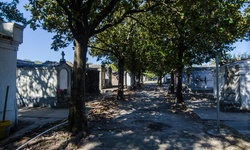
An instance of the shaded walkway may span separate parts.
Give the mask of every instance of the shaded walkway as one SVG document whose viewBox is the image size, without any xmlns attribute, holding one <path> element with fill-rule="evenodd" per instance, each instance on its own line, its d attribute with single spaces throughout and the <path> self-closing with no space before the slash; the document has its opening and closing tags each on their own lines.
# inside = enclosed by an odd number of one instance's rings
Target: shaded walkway
<svg viewBox="0 0 250 150">
<path fill-rule="evenodd" d="M 185 101 L 186 104 L 188 108 L 189 108 L 193 111 L 203 120 L 217 121 L 217 112 L 215 100 L 204 98 L 206 96 L 201 96 L 204 94 L 197 94 L 197 95 L 201 95 L 200 98 L 193 98 L 192 97 L 186 100 Z M 238 132 L 250 139 L 250 113 L 248 112 L 224 112 L 220 111 L 220 122 L 234 129 Z M 198 96 L 196 96 L 196 97 L 200 97 Z"/>
<path fill-rule="evenodd" d="M 115 112 L 113 112 L 114 118 L 108 118 L 97 121 L 92 121 L 91 125 L 92 127 L 92 131 L 90 136 L 86 143 L 80 149 L 93 149 L 97 150 L 108 149 L 182 149 L 223 149 L 230 146 L 231 148 L 240 149 L 250 146 L 247 142 L 240 142 L 239 145 L 234 141 L 241 140 L 233 136 L 234 132 L 232 132 L 225 136 L 233 137 L 231 141 L 224 137 L 216 137 L 206 134 L 206 130 L 211 126 L 204 125 L 202 121 L 200 120 L 188 110 L 178 111 L 173 109 L 173 104 L 165 97 L 166 93 L 167 87 L 159 87 L 151 85 L 152 86 L 147 86 L 145 90 L 138 91 L 134 93 L 131 93 L 129 100 L 121 103 L 119 109 Z M 174 108 L 182 107 L 180 106 L 175 106 Z"/>
<path fill-rule="evenodd" d="M 189 109 L 185 109 L 185 106 L 172 103 L 169 96 L 166 95 L 167 87 L 159 87 L 153 84 L 149 85 L 146 85 L 144 90 L 132 91 L 126 91 L 125 93 L 126 101 L 115 101 L 115 93 L 109 93 L 102 97 L 92 100 L 87 103 L 89 118 L 90 136 L 86 139 L 82 139 L 81 145 L 72 145 L 66 148 L 71 149 L 82 149 L 86 150 L 91 149 L 96 150 L 119 149 L 149 149 L 153 150 L 164 149 L 194 149 L 198 150 L 203 149 L 214 149 L 218 150 L 225 149 L 246 149 L 250 146 L 250 142 L 233 131 L 221 136 L 212 136 L 206 132 L 208 129 L 214 127 L 214 121 L 207 120 L 206 123 L 197 117 L 192 111 L 209 109 L 205 107 L 200 107 L 204 104 L 188 102 Z M 60 118 L 63 119 L 68 114 L 67 110 L 53 109 L 52 110 L 40 109 L 29 109 L 20 111 L 20 118 L 43 120 L 56 120 Z M 44 144 L 39 143 L 44 141 L 44 136 L 29 144 L 29 147 L 38 147 L 42 149 L 48 149 L 52 147 L 59 150 L 65 141 L 65 139 L 61 141 L 51 141 Z M 64 132 L 56 132 L 57 137 L 61 137 L 65 136 Z M 39 146 L 39 144 L 44 145 L 44 147 Z"/>
</svg>

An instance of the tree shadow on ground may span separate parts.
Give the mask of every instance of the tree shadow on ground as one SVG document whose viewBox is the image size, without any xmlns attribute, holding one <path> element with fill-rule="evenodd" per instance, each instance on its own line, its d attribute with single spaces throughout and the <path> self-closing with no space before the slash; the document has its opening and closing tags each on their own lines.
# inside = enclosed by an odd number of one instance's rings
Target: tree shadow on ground
<svg viewBox="0 0 250 150">
<path fill-rule="evenodd" d="M 95 119 L 90 121 L 91 133 L 86 143 L 80 148 L 87 149 L 209 149 L 220 148 L 222 149 L 228 145 L 235 144 L 233 141 L 227 140 L 222 141 L 220 137 L 214 137 L 209 135 L 204 132 L 204 126 L 201 120 L 197 120 L 197 118 L 190 115 L 187 110 L 173 111 L 173 103 L 164 95 L 164 91 L 168 88 L 153 86 L 147 87 L 142 90 L 131 93 L 130 97 L 127 101 L 119 102 L 119 107 L 116 111 L 112 112 L 113 117 L 103 113 L 96 114 Z M 176 105 L 174 108 L 181 107 L 185 108 L 186 107 Z M 113 107 L 110 104 L 109 107 Z M 99 116 L 101 119 L 97 119 Z M 214 144 L 216 140 L 217 144 Z"/>
<path fill-rule="evenodd" d="M 235 136 L 235 133 L 229 133 L 223 136 L 212 136 L 206 133 L 207 128 L 213 127 L 213 124 L 205 124 L 184 106 L 176 104 L 166 95 L 167 87 L 150 86 L 145 86 L 143 90 L 134 91 L 125 93 L 126 101 L 115 101 L 115 95 L 106 95 L 99 99 L 93 100 L 87 103 L 88 110 L 89 127 L 90 133 L 87 138 L 79 140 L 77 143 L 72 141 L 72 136 L 66 132 L 66 127 L 58 129 L 46 135 L 34 142 L 29 144 L 29 148 L 56 149 L 91 149 L 95 150 L 102 149 L 150 149 L 154 150 L 159 149 L 224 149 L 229 146 L 233 148 L 245 148 L 247 147 L 246 143 L 250 143 L 239 137 Z"/>
</svg>

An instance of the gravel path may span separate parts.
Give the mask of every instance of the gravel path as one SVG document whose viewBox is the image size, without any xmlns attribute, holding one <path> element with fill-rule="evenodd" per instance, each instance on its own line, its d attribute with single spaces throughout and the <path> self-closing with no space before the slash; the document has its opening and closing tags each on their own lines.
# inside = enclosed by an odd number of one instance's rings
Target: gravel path
<svg viewBox="0 0 250 150">
<path fill-rule="evenodd" d="M 249 142 L 241 138 L 233 131 L 228 132 L 220 137 L 210 136 L 206 131 L 215 126 L 215 122 L 203 122 L 194 114 L 184 106 L 175 104 L 171 102 L 171 96 L 166 94 L 167 87 L 159 87 L 151 85 L 143 90 L 130 93 L 130 96 L 127 101 L 121 103 L 121 105 L 112 118 L 102 120 L 103 122 L 94 126 L 91 134 L 88 140 L 80 149 L 161 149 L 188 149 L 186 150 L 195 149 L 199 150 L 202 149 L 212 149 L 216 150 L 225 149 L 250 149 L 250 145 Z"/>
<path fill-rule="evenodd" d="M 141 150 L 148 149 L 154 150 L 161 149 L 178 149 L 188 150 L 193 149 L 198 150 L 207 149 L 212 150 L 233 149 L 250 149 L 250 142 L 239 135 L 231 129 L 225 126 L 221 127 L 226 129 L 231 132 L 226 132 L 221 136 L 213 136 L 207 133 L 208 130 L 216 126 L 216 122 L 203 122 L 191 111 L 183 105 L 176 105 L 173 101 L 173 96 L 166 94 L 167 87 L 160 87 L 153 85 L 147 85 L 143 90 L 135 91 L 129 91 L 125 92 L 126 101 L 116 101 L 114 93 L 109 93 L 104 96 L 100 97 L 89 102 L 87 102 L 89 120 L 90 134 L 86 139 L 82 139 L 77 145 L 73 144 L 64 144 L 69 142 L 71 138 L 70 134 L 66 133 L 65 127 L 58 128 L 58 129 L 46 134 L 29 144 L 26 149 L 82 149 L 86 150 L 91 149 L 95 150 L 124 149 L 137 149 Z M 23 140 L 21 139 L 8 145 L 3 149 L 9 149 L 14 148 L 16 143 L 19 143 Z"/>
</svg>

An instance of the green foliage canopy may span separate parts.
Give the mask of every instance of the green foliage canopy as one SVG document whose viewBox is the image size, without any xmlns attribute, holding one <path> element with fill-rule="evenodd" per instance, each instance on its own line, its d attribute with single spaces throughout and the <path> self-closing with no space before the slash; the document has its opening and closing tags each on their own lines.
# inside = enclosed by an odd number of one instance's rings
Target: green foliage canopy
<svg viewBox="0 0 250 150">
<path fill-rule="evenodd" d="M 75 1 L 57 0 L 29 0 L 29 4 L 24 7 L 28 10 L 32 12 L 32 19 L 30 20 L 30 24 L 31 28 L 35 29 L 40 27 L 50 32 L 57 33 L 53 38 L 53 42 L 51 46 L 52 49 L 57 50 L 63 47 L 67 47 L 81 32 L 87 32 L 88 37 L 83 37 L 88 39 L 93 36 L 106 30 L 106 29 L 118 24 L 126 17 L 131 14 L 145 10 L 140 9 L 140 7 L 146 1 L 142 0 L 133 0 L 133 2 L 125 0 L 90 0 L 86 1 L 80 0 Z M 147 7 L 151 7 L 151 3 L 146 3 Z"/>
<path fill-rule="evenodd" d="M 26 19 L 24 18 L 22 13 L 17 9 L 17 5 L 19 2 L 19 0 L 14 0 L 11 2 L 0 2 L 0 21 L 10 22 L 13 21 L 20 23 L 25 26 L 27 23 Z"/>
</svg>

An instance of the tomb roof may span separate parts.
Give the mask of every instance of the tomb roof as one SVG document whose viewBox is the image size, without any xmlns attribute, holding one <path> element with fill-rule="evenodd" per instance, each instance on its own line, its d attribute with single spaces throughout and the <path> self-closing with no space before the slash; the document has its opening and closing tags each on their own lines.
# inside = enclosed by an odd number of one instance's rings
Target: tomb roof
<svg viewBox="0 0 250 150">
<path fill-rule="evenodd" d="M 55 67 L 61 65 L 57 62 L 51 61 L 47 61 L 43 63 L 36 63 L 32 61 L 26 60 L 22 60 L 18 59 L 17 62 L 17 66 L 18 68 L 27 67 Z"/>
<path fill-rule="evenodd" d="M 95 64 L 90 64 L 89 67 L 94 68 L 101 68 L 102 66 L 103 65 Z"/>
<path fill-rule="evenodd" d="M 2 24 L 5 22 L 0 21 L 0 25 L 1 23 L 0 28 L 0 37 L 6 38 L 4 37 L 8 38 L 11 38 L 11 36 L 6 33 L 5 29 L 4 29 Z"/>
<path fill-rule="evenodd" d="M 29 60 L 25 60 L 17 59 L 17 68 L 22 68 L 27 67 L 25 68 L 40 67 L 57 67 L 61 65 L 63 64 L 55 61 L 38 62 L 31 61 Z M 100 65 L 90 65 L 88 69 L 87 67 L 86 69 L 91 70 L 96 70 L 104 66 Z M 66 65 L 67 65 L 72 68 L 73 68 L 73 64 L 70 62 L 66 61 Z"/>
<path fill-rule="evenodd" d="M 23 31 L 24 27 L 18 24 L 14 23 L 8 23 L 0 21 L 0 37 L 3 38 L 13 40 L 19 43 L 19 44 L 23 42 Z"/>
<path fill-rule="evenodd" d="M 247 67 L 249 67 L 250 65 L 250 59 L 243 59 L 245 60 L 240 60 L 223 65 L 226 66 L 233 66 L 237 65 L 242 68 Z"/>
</svg>

